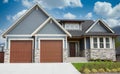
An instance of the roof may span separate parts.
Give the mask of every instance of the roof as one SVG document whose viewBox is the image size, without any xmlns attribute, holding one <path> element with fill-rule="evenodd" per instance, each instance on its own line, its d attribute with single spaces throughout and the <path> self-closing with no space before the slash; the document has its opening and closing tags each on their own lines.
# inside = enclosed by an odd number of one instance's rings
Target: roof
<svg viewBox="0 0 120 74">
<path fill-rule="evenodd" d="M 33 9 L 37 7 L 38 8 L 46 15 L 49 17 L 41 24 L 36 28 L 35 27 L 36 31 L 35 29 L 32 33 L 28 34 L 30 36 L 34 36 L 35 34 L 36 32 L 37 34 L 37 30 L 38 32 L 40 28 L 41 30 L 42 26 L 44 26 L 49 20 L 53 20 L 56 24 L 57 26 L 58 24 L 58 28 L 59 26 L 61 30 L 62 29 L 67 35 L 71 37 L 71 34 L 58 23 L 53 17 L 49 16 L 49 14 L 42 8 L 41 7 L 38 3 L 36 4 L 31 8 L 24 14 L 23 13 L 23 17 L 22 15 L 17 21 L 16 20 L 14 24 L 13 22 L 13 25 L 9 28 L 7 28 L 9 29 L 5 31 L 2 35 L 3 37 L 7 37 L 5 36 L 8 35 L 9 32 L 15 28 L 18 24 L 18 22 L 21 22 L 22 20 L 23 19 L 29 14 L 33 11 Z M 12 35 L 14 35 L 13 33 Z M 20 35 L 19 34 L 19 36 L 20 36 Z"/>
<path fill-rule="evenodd" d="M 78 20 L 72 19 L 57 19 L 57 21 L 61 23 L 61 22 L 65 23 L 63 22 L 80 22 L 80 25 L 82 25 L 82 30 L 68 30 L 68 32 L 70 32 L 73 37 L 80 36 L 117 36 L 116 32 L 115 34 L 114 32 L 107 24 L 100 20 L 95 21 L 91 20 L 82 20 L 76 19 Z M 98 21 L 99 23 L 99 21 L 103 23 L 105 28 L 111 32 L 112 33 L 102 32 L 85 32 L 87 31 L 91 29 L 89 28 L 92 28 Z"/>
</svg>

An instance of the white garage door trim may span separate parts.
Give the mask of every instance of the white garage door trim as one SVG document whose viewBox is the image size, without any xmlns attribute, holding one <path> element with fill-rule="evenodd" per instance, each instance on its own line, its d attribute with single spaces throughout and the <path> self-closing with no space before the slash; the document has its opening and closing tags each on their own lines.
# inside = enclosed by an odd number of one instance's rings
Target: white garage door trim
<svg viewBox="0 0 120 74">
<path fill-rule="evenodd" d="M 9 39 L 8 40 L 8 44 L 9 56 L 9 61 L 8 61 L 10 64 L 10 51 L 11 41 L 14 40 L 32 40 L 32 49 L 34 49 L 34 39 L 30 38 L 11 38 Z M 33 60 L 33 55 L 32 58 L 32 63 L 34 59 Z"/>
<path fill-rule="evenodd" d="M 64 45 L 65 41 L 64 43 L 64 38 L 39 38 L 38 41 L 38 46 L 39 52 L 40 52 L 41 48 L 40 50 L 40 41 L 43 40 L 62 40 L 62 45 L 63 43 L 62 48 L 63 48 L 62 52 L 62 56 L 64 59 Z M 65 60 L 63 59 L 62 59 L 63 61 Z M 40 57 L 39 58 L 40 60 Z M 39 60 L 39 62 L 40 62 L 40 61 Z M 40 53 L 39 53 L 39 54 L 40 54 Z"/>
</svg>

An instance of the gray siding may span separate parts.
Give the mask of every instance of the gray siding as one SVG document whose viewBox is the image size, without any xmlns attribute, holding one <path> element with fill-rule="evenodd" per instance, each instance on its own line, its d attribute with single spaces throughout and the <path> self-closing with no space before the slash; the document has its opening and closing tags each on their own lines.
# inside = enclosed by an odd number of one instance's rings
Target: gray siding
<svg viewBox="0 0 120 74">
<path fill-rule="evenodd" d="M 36 10 L 35 7 L 31 13 L 30 13 L 19 23 L 17 25 L 13 30 L 8 33 L 9 34 L 19 34 L 17 35 L 24 34 L 30 34 L 42 24 L 48 17 L 48 16 L 44 14 L 41 10 Z"/>
<path fill-rule="evenodd" d="M 89 31 L 92 32 L 108 32 L 106 28 L 99 23 L 98 23 Z"/>
<path fill-rule="evenodd" d="M 46 24 L 38 33 L 39 34 L 65 34 L 65 32 L 61 29 L 60 28 L 57 24 L 53 22 L 50 22 Z"/>
<path fill-rule="evenodd" d="M 86 49 L 90 49 L 90 38 L 88 36 L 86 39 Z"/>
</svg>

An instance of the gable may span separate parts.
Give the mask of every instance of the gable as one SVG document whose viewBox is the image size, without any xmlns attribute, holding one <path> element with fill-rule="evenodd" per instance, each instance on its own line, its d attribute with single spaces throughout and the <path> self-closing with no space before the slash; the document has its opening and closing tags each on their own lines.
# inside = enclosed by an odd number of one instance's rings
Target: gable
<svg viewBox="0 0 120 74">
<path fill-rule="evenodd" d="M 50 19 L 46 25 L 43 25 L 45 26 L 36 33 L 38 34 L 67 34 L 53 21 L 51 20 Z M 52 21 L 52 22 L 51 23 L 51 21 Z"/>
<path fill-rule="evenodd" d="M 106 26 L 106 23 L 102 22 L 104 21 L 99 20 L 93 24 L 87 31 L 88 33 L 88 31 L 91 32 L 101 32 L 110 33 L 114 33 L 110 28 L 107 24 Z"/>
<path fill-rule="evenodd" d="M 37 11 L 34 7 L 34 9 L 25 19 L 24 17 L 24 21 L 23 19 L 20 23 L 18 23 L 16 27 L 9 32 L 8 34 L 31 34 L 38 26 L 39 28 L 39 24 L 40 25 L 48 18 L 42 11 L 38 10 Z"/>
<path fill-rule="evenodd" d="M 104 23 L 101 23 L 100 21 L 98 22 L 91 28 L 89 32 L 109 32 L 107 33 L 111 32 L 102 24 Z"/>
<path fill-rule="evenodd" d="M 24 18 L 21 18 L 23 19 L 19 22 L 15 24 L 17 25 L 10 31 L 8 33 L 9 35 L 13 34 L 18 35 L 24 34 L 22 35 L 26 34 L 30 34 L 40 26 L 48 17 L 38 6 L 35 6 L 34 8 L 29 11 L 25 16 L 24 14 Z"/>
</svg>

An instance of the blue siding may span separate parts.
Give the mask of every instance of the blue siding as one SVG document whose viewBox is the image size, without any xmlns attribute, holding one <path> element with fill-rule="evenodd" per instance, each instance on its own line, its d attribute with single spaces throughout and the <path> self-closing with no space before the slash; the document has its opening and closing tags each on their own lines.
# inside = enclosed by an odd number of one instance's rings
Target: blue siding
<svg viewBox="0 0 120 74">
<path fill-rule="evenodd" d="M 38 33 L 39 34 L 65 34 L 65 32 L 61 29 L 60 28 L 57 24 L 53 22 L 50 22 L 46 24 Z"/>
<path fill-rule="evenodd" d="M 20 21 L 22 22 L 17 23 L 17 25 L 18 26 L 14 27 L 15 28 L 8 33 L 9 34 L 19 34 L 17 35 L 24 34 L 30 34 L 40 26 L 40 25 L 49 17 L 40 10 L 36 10 L 35 8 L 32 10 L 33 11 L 26 15 L 26 17 L 22 20 Z"/>
<path fill-rule="evenodd" d="M 84 39 L 80 39 L 80 50 L 84 50 Z"/>
<path fill-rule="evenodd" d="M 90 38 L 88 36 L 86 39 L 86 49 L 90 49 Z"/>
<path fill-rule="evenodd" d="M 108 32 L 108 31 L 105 27 L 101 25 L 103 23 L 99 23 L 98 21 L 98 23 L 94 25 L 92 29 L 91 28 L 90 32 Z"/>
</svg>

